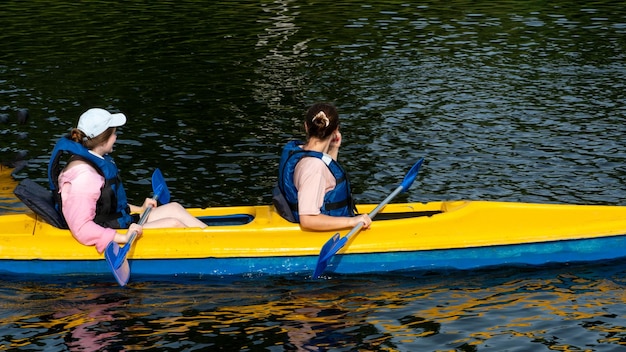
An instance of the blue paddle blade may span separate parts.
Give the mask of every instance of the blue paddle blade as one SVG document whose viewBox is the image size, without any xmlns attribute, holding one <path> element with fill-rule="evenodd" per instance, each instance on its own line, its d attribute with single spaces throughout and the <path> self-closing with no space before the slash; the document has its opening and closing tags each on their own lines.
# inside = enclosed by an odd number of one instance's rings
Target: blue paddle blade
<svg viewBox="0 0 626 352">
<path fill-rule="evenodd" d="M 112 272 L 116 280 L 120 286 L 125 286 L 130 278 L 130 269 L 128 261 L 124 258 L 122 264 L 118 267 L 116 267 L 116 261 L 120 258 L 119 254 L 120 250 L 120 246 L 116 243 L 111 241 L 105 250 L 105 257 L 106 261 Z"/>
<path fill-rule="evenodd" d="M 330 258 L 332 255 L 328 257 L 328 253 L 338 240 L 341 234 L 337 233 L 329 239 L 324 245 L 320 251 L 317 264 L 313 274 L 313 279 L 317 278 L 323 273 L 327 266 Z"/>
<path fill-rule="evenodd" d="M 112 242 L 110 242 L 105 253 L 109 252 L 112 253 L 114 252 L 116 257 L 117 257 L 113 262 L 114 266 L 112 268 L 116 270 L 123 266 L 124 263 L 127 262 L 126 257 L 128 253 L 130 247 L 131 246 L 127 245 L 122 248 L 120 248 L 118 244 L 112 241 Z M 115 244 L 114 249 L 109 250 L 109 249 L 112 245 L 111 243 Z M 112 255 L 111 258 L 115 258 Z"/>
<path fill-rule="evenodd" d="M 344 247 L 348 240 L 348 236 L 343 236 L 345 237 L 340 238 L 332 247 L 324 257 L 322 260 L 327 262 L 340 250 Z"/>
<path fill-rule="evenodd" d="M 170 202 L 170 193 L 160 169 L 157 168 L 153 173 L 152 178 L 152 185 L 154 196 L 154 198 L 158 200 L 161 204 L 166 204 Z"/>
<path fill-rule="evenodd" d="M 420 158 L 414 165 L 406 175 L 402 182 L 401 186 L 402 188 L 402 192 L 408 190 L 416 178 L 418 174 L 420 168 L 424 161 L 424 158 Z"/>
</svg>

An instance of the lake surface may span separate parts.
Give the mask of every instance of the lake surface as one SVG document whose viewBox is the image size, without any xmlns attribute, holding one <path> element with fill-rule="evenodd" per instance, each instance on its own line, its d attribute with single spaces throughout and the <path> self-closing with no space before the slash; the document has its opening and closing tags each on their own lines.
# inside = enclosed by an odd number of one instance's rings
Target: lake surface
<svg viewBox="0 0 626 352">
<path fill-rule="evenodd" d="M 46 184 L 46 164 L 55 141 L 75 125 L 81 112 L 96 106 L 126 113 L 130 121 L 121 129 L 114 154 L 132 200 L 139 201 L 150 194 L 149 177 L 156 166 L 162 169 L 174 199 L 189 207 L 269 203 L 281 146 L 290 139 L 303 138 L 302 117 L 307 107 L 315 101 L 330 101 L 338 105 L 344 142 L 339 159 L 349 172 L 358 203 L 379 203 L 400 181 L 419 157 L 427 159 L 413 187 L 395 201 L 466 199 L 585 204 L 625 204 L 626 189 L 626 9 L 620 1 L 569 2 L 489 1 L 251 1 L 83 1 L 34 1 L 4 1 L 0 13 L 0 160 L 8 162 L 25 153 L 29 165 L 15 175 Z M 418 272 L 388 275 L 340 276 L 313 282 L 305 275 L 281 277 L 134 277 L 128 288 L 119 288 L 109 276 L 43 277 L 0 277 L 0 350 L 144 350 L 391 351 L 618 351 L 626 345 L 624 301 L 625 261 L 535 267 L 502 267 L 471 271 Z M 0 212 L 24 212 L 24 208 L 1 193 Z M 17 118 L 23 108 L 30 113 L 25 123 Z"/>
</svg>

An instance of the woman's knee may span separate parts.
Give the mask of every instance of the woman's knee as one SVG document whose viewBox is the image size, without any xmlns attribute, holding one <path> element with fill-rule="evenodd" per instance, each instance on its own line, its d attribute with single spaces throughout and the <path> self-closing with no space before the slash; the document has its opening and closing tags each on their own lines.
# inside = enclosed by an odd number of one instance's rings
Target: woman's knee
<svg viewBox="0 0 626 352">
<path fill-rule="evenodd" d="M 161 206 L 162 207 L 168 210 L 168 212 L 173 212 L 178 213 L 182 211 L 185 211 L 184 207 L 180 204 L 176 202 L 172 202 Z"/>
</svg>

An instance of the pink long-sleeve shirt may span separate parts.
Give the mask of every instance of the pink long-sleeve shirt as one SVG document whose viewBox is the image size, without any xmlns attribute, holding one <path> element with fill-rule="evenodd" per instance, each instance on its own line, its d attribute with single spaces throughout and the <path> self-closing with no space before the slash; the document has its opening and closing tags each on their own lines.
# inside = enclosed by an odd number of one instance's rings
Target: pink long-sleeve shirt
<svg viewBox="0 0 626 352">
<path fill-rule="evenodd" d="M 104 184 L 104 178 L 91 166 L 87 164 L 77 164 L 68 169 L 64 170 L 59 176 L 59 190 L 61 194 L 62 202 L 62 211 L 73 237 L 82 244 L 90 246 L 94 245 L 99 253 L 102 253 L 110 241 L 114 239 L 116 233 L 115 229 L 102 227 L 94 222 L 96 211 L 96 204 Z"/>
</svg>

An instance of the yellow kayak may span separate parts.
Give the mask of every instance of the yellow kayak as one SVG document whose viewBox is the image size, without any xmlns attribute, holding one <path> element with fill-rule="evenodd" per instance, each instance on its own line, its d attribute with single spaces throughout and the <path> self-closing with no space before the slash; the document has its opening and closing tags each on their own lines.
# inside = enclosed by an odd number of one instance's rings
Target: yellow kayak
<svg viewBox="0 0 626 352">
<path fill-rule="evenodd" d="M 370 229 L 359 232 L 331 259 L 327 271 L 342 273 L 356 273 L 430 269 L 443 267 L 464 269 L 491 265 L 521 263 L 532 264 L 610 259 L 626 255 L 626 207 L 617 206 L 537 204 L 478 201 L 445 201 L 443 202 L 388 204 L 375 219 Z M 334 232 L 305 232 L 297 224 L 289 223 L 277 214 L 272 205 L 190 209 L 191 213 L 211 225 L 206 228 L 146 229 L 130 250 L 128 257 L 133 274 L 184 274 L 223 275 L 256 273 L 277 274 L 298 273 L 307 274 L 314 269 L 321 248 Z M 68 230 L 55 228 L 31 213 L 0 215 L 2 233 L 0 240 L 0 271 L 20 273 L 53 274 L 82 273 L 108 273 L 109 269 L 102 254 L 75 241 Z M 359 212 L 370 212 L 376 205 L 359 205 Z"/>
</svg>

